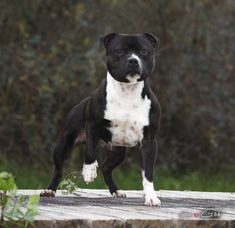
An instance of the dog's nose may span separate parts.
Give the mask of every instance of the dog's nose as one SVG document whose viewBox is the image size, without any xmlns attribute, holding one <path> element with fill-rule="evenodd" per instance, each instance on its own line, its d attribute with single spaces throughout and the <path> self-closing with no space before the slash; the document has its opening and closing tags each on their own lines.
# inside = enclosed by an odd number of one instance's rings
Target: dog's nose
<svg viewBox="0 0 235 228">
<path fill-rule="evenodd" d="M 133 67 L 131 68 L 135 68 L 139 66 L 138 61 L 136 58 L 129 58 L 128 61 L 128 66 Z"/>
</svg>

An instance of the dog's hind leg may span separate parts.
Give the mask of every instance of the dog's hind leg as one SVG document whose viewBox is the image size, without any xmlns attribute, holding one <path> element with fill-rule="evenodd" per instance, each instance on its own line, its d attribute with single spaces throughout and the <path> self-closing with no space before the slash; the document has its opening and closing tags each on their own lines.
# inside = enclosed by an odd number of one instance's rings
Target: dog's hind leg
<svg viewBox="0 0 235 228">
<path fill-rule="evenodd" d="M 125 193 L 124 193 L 118 188 L 113 179 L 112 174 L 113 169 L 123 162 L 124 159 L 126 154 L 126 148 L 124 147 L 113 147 L 112 150 L 107 152 L 107 157 L 102 166 L 102 170 L 104 177 L 105 182 L 107 185 L 112 196 L 117 197 L 126 197 Z"/>
<path fill-rule="evenodd" d="M 56 190 L 58 186 L 62 176 L 62 170 L 64 162 L 67 160 L 73 148 L 73 146 L 76 136 L 74 136 L 74 133 L 70 132 L 65 132 L 60 138 L 55 147 L 53 153 L 54 170 L 51 182 L 48 187 L 45 191 L 41 193 L 41 196 L 54 196 Z"/>
<path fill-rule="evenodd" d="M 85 124 L 85 111 L 86 105 L 89 99 L 89 98 L 85 99 L 81 103 L 74 107 L 70 113 L 69 114 L 64 128 L 57 142 L 53 151 L 54 172 L 50 183 L 47 189 L 41 192 L 40 196 L 54 196 L 62 176 L 62 171 L 64 163 L 68 158 L 74 146 L 78 144 L 76 139 L 77 139 L 80 134 L 82 134 Z"/>
</svg>

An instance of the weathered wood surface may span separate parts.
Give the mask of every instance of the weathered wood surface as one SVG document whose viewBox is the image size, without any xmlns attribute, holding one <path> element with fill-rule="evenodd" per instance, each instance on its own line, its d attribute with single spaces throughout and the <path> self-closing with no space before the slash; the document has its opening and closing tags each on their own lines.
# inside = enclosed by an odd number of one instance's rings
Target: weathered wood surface
<svg viewBox="0 0 235 228">
<path fill-rule="evenodd" d="M 162 203 L 161 207 L 148 207 L 143 205 L 144 199 L 142 196 L 142 191 L 126 191 L 127 198 L 112 198 L 107 190 L 97 190 L 79 189 L 74 195 L 63 195 L 58 191 L 55 198 L 41 198 L 39 208 L 40 213 L 36 218 L 35 224 L 39 227 L 102 227 L 161 227 L 182 227 L 186 228 L 201 227 L 235 227 L 235 193 L 223 193 L 180 191 L 171 191 L 161 190 L 156 192 Z M 212 209 L 219 212 L 218 218 L 214 218 L 202 217 L 201 214 L 204 209 Z M 24 195 L 39 194 L 41 190 L 19 190 L 18 193 Z"/>
</svg>

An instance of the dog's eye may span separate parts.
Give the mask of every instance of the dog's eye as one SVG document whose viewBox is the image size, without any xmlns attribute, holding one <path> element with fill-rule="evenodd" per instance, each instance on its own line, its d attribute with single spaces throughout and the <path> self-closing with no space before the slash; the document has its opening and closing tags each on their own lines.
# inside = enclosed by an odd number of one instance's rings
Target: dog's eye
<svg viewBox="0 0 235 228">
<path fill-rule="evenodd" d="M 141 55 L 147 55 L 148 53 L 148 51 L 144 49 L 141 49 L 140 52 Z"/>
<path fill-rule="evenodd" d="M 123 55 L 124 53 L 124 51 L 120 49 L 116 50 L 115 49 L 115 53 L 118 55 Z"/>
</svg>

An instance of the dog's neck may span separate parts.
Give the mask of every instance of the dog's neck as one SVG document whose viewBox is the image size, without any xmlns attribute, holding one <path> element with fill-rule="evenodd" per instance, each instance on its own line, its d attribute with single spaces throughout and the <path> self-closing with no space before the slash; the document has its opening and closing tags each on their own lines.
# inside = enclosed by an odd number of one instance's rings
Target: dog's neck
<svg viewBox="0 0 235 228">
<path fill-rule="evenodd" d="M 134 82 L 129 83 L 121 82 L 118 81 L 113 78 L 109 72 L 107 72 L 107 92 L 110 92 L 113 96 L 117 97 L 121 97 L 120 96 L 124 99 L 137 99 L 141 98 L 141 94 L 143 90 L 144 86 L 144 81 L 137 82 L 137 80 Z"/>
</svg>

